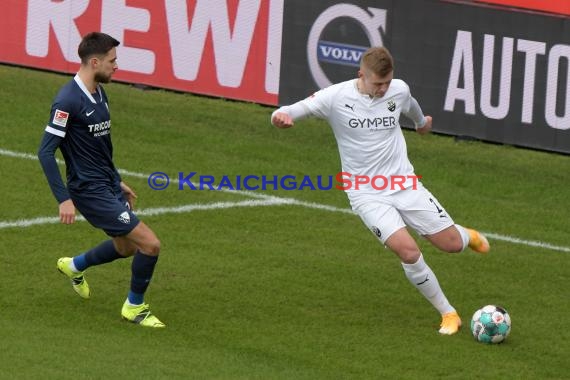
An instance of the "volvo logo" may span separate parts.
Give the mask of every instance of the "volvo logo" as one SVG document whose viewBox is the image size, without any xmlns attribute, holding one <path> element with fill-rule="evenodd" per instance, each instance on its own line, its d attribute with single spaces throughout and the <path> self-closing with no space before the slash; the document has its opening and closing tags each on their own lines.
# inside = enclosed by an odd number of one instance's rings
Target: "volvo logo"
<svg viewBox="0 0 570 380">
<path fill-rule="evenodd" d="M 320 14 L 313 24 L 309 34 L 307 49 L 308 64 L 315 83 L 321 88 L 329 87 L 332 84 L 321 67 L 319 61 L 319 56 L 324 60 L 331 61 L 333 58 L 338 63 L 355 65 L 353 64 L 358 63 L 361 53 L 366 49 L 345 44 L 332 44 L 328 42 L 321 44 L 320 38 L 325 27 L 333 21 L 341 17 L 347 17 L 356 20 L 362 27 L 370 43 L 370 46 L 383 46 L 383 42 L 380 30 L 385 31 L 386 27 L 386 17 L 387 13 L 385 9 L 371 8 L 364 9 L 352 4 L 341 3 L 330 7 Z M 318 50 L 322 47 L 321 51 Z"/>
</svg>

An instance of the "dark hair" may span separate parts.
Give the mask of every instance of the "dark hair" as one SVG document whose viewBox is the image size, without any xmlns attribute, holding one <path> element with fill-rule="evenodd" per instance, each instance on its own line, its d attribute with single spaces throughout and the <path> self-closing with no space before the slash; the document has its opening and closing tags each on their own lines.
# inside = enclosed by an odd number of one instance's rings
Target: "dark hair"
<svg viewBox="0 0 570 380">
<path fill-rule="evenodd" d="M 83 36 L 82 40 L 78 48 L 78 54 L 81 60 L 82 64 L 86 64 L 91 57 L 95 55 L 99 56 L 103 56 L 107 54 L 112 48 L 117 46 L 121 43 L 114 38 L 104 33 L 96 32 L 92 32 Z"/>
<path fill-rule="evenodd" d="M 384 47 L 371 47 L 364 53 L 360 64 L 371 70 L 375 74 L 384 77 L 394 70 L 393 59 L 389 51 Z"/>
</svg>

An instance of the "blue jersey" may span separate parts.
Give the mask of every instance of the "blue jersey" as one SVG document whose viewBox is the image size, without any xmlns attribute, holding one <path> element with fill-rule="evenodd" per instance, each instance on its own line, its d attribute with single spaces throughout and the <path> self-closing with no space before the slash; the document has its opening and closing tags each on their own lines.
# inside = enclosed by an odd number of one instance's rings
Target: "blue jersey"
<svg viewBox="0 0 570 380">
<path fill-rule="evenodd" d="M 59 146 L 66 164 L 67 186 L 70 191 L 80 191 L 91 185 L 104 185 L 120 190 L 120 177 L 112 161 L 113 149 L 111 139 L 111 121 L 107 97 L 102 87 L 97 85 L 97 90 L 93 95 L 88 91 L 77 74 L 73 80 L 69 81 L 58 93 L 52 105 L 50 119 L 45 131 L 62 139 Z"/>
</svg>

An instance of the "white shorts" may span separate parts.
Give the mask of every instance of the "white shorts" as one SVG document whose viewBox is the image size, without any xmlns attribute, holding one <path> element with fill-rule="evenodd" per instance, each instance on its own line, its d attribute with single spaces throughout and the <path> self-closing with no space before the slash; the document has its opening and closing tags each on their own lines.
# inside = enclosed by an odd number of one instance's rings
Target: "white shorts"
<svg viewBox="0 0 570 380">
<path fill-rule="evenodd" d="M 394 232 L 408 225 L 420 235 L 430 235 L 441 231 L 456 224 L 437 200 L 420 182 L 416 189 L 408 189 L 387 195 L 379 193 L 371 194 L 360 194 L 353 192 L 348 195 L 352 208 L 360 217 L 364 223 L 383 244 Z"/>
</svg>

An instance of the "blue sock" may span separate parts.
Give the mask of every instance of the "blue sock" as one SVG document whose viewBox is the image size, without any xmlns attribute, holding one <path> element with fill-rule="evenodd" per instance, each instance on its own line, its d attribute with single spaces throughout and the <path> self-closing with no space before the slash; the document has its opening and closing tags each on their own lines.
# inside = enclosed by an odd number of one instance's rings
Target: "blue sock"
<svg viewBox="0 0 570 380">
<path fill-rule="evenodd" d="M 144 294 L 134 293 L 133 291 L 129 291 L 128 296 L 128 302 L 132 305 L 141 305 L 144 301 Z"/>
<path fill-rule="evenodd" d="M 150 283 L 158 257 L 159 256 L 149 256 L 138 251 L 134 256 L 132 263 L 132 274 L 130 290 L 128 296 L 129 303 L 136 305 L 142 304 L 144 300 L 144 295 Z"/>
<path fill-rule="evenodd" d="M 84 253 L 73 258 L 73 263 L 78 271 L 83 271 L 89 267 L 106 263 L 113 261 L 120 258 L 125 258 L 117 252 L 115 248 L 112 240 L 108 240 Z"/>
</svg>

